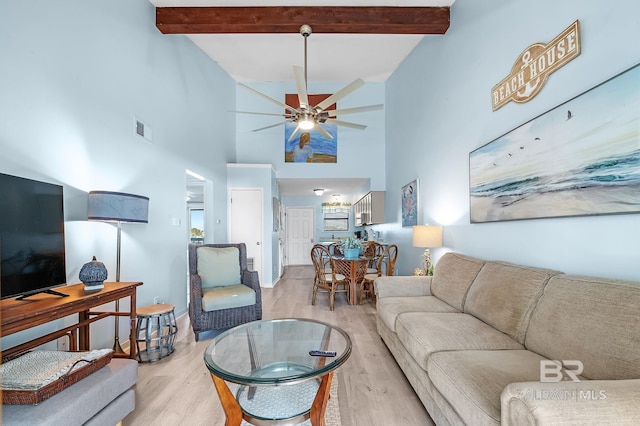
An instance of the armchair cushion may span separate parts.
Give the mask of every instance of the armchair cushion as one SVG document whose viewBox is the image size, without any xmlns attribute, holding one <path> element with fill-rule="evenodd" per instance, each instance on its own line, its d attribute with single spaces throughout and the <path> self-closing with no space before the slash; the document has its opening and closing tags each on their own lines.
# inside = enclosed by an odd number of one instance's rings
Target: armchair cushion
<svg viewBox="0 0 640 426">
<path fill-rule="evenodd" d="M 200 275 L 203 289 L 217 287 L 221 287 L 239 284 L 241 282 L 239 258 L 239 250 L 235 247 L 199 247 L 197 250 L 197 273 Z"/>
<path fill-rule="evenodd" d="M 242 284 L 231 285 L 208 288 L 203 291 L 202 302 L 202 309 L 207 312 L 223 309 L 234 308 L 253 305 L 256 303 L 256 293 L 253 289 Z"/>
</svg>

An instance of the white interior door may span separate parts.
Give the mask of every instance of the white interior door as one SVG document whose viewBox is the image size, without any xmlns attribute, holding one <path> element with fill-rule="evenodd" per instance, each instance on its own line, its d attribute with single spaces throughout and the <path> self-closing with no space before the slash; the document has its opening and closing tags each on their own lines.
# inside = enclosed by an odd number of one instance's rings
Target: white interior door
<svg viewBox="0 0 640 426">
<path fill-rule="evenodd" d="M 288 207 L 286 215 L 287 221 L 286 229 L 287 241 L 288 265 L 312 265 L 310 254 L 314 242 L 315 216 L 313 207 Z"/>
<path fill-rule="evenodd" d="M 232 188 L 231 191 L 229 223 L 230 221 L 229 242 L 234 243 L 238 243 L 242 242 L 246 244 L 248 258 L 253 258 L 253 270 L 258 272 L 261 281 L 263 277 L 263 243 L 264 227 L 263 192 L 262 188 Z"/>
</svg>

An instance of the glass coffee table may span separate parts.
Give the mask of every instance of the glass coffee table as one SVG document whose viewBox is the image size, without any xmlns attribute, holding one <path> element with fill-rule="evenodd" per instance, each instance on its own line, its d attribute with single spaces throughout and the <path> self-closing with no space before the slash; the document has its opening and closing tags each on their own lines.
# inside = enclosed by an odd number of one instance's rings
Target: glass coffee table
<svg viewBox="0 0 640 426">
<path fill-rule="evenodd" d="M 230 329 L 215 337 L 204 353 L 204 361 L 208 368 L 226 415 L 226 426 L 240 425 L 243 419 L 255 425 L 295 425 L 310 418 L 312 425 L 324 425 L 324 416 L 334 370 L 344 363 L 351 354 L 351 340 L 346 332 L 332 325 L 308 319 L 275 319 L 250 322 Z M 312 350 L 335 352 L 335 356 L 310 356 Z M 240 384 L 234 397 L 226 382 Z"/>
</svg>

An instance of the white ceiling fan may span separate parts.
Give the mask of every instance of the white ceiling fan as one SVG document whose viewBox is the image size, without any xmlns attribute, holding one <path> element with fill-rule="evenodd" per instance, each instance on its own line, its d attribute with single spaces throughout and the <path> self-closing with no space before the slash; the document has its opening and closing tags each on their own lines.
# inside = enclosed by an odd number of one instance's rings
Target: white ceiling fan
<svg viewBox="0 0 640 426">
<path fill-rule="evenodd" d="M 279 116 L 285 117 L 285 121 L 253 130 L 259 131 L 285 124 L 289 122 L 296 123 L 296 128 L 289 138 L 289 142 L 301 131 L 315 130 L 326 139 L 334 139 L 320 124 L 324 123 L 364 130 L 367 126 L 335 119 L 330 117 L 349 114 L 379 110 L 383 108 L 383 104 L 372 105 L 359 107 L 329 110 L 325 109 L 365 84 L 363 80 L 358 78 L 334 94 L 314 106 L 309 105 L 307 86 L 307 38 L 312 32 L 312 28 L 308 25 L 302 25 L 299 32 L 304 38 L 304 68 L 294 65 L 293 70 L 298 93 L 299 107 L 295 108 L 262 93 L 242 83 L 237 83 L 242 87 L 256 94 L 285 109 L 285 114 L 266 113 L 242 111 L 235 111 L 239 113 Z"/>
</svg>

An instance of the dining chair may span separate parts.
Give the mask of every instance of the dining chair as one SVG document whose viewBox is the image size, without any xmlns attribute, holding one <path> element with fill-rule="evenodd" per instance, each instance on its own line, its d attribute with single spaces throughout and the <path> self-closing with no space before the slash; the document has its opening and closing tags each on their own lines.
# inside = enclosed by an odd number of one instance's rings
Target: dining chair
<svg viewBox="0 0 640 426">
<path fill-rule="evenodd" d="M 334 243 L 329 244 L 328 249 L 328 250 L 330 253 L 330 255 L 337 255 L 342 256 L 343 254 L 342 248 L 341 247 L 339 243 L 334 242 Z"/>
<path fill-rule="evenodd" d="M 377 273 L 377 264 L 380 257 L 385 249 L 383 245 L 375 241 L 369 241 L 364 243 L 363 255 L 371 259 L 368 266 L 366 273 L 371 274 Z"/>
<path fill-rule="evenodd" d="M 348 290 L 348 284 L 344 275 L 335 272 L 335 268 L 334 261 L 328 249 L 324 245 L 316 244 L 311 248 L 311 257 L 315 272 L 315 276 L 312 297 L 312 305 L 315 305 L 317 292 L 321 290 L 329 292 L 330 302 L 330 311 L 334 310 L 335 293 L 342 292 L 346 294 Z"/>
<path fill-rule="evenodd" d="M 363 295 L 370 295 L 375 302 L 375 296 L 373 284 L 376 278 L 384 275 L 387 276 L 392 276 L 394 273 L 396 260 L 397 260 L 398 249 L 397 245 L 393 244 L 388 246 L 382 253 L 378 259 L 376 266 L 376 272 L 366 274 L 360 283 L 360 290 L 359 303 L 362 304 Z"/>
</svg>

